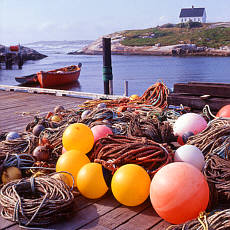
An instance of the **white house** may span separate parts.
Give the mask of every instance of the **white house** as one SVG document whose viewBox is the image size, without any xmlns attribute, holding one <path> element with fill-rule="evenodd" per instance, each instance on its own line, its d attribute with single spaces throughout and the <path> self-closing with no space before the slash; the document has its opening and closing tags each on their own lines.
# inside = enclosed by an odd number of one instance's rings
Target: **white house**
<svg viewBox="0 0 230 230">
<path fill-rule="evenodd" d="M 179 15 L 180 21 L 181 23 L 185 23 L 189 21 L 197 22 L 206 23 L 206 21 L 207 17 L 205 8 L 194 8 L 194 6 L 191 7 L 193 8 L 185 8 L 181 9 L 180 16 Z"/>
</svg>

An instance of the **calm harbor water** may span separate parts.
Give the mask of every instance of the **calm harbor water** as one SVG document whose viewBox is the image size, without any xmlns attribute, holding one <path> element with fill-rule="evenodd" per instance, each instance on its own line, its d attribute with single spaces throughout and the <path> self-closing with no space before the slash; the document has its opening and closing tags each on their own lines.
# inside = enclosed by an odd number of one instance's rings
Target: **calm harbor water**
<svg viewBox="0 0 230 230">
<path fill-rule="evenodd" d="M 211 82 L 230 83 L 230 57 L 169 57 L 147 56 L 131 56 L 113 55 L 112 60 L 113 76 L 114 94 L 121 95 L 124 93 L 124 80 L 128 80 L 129 95 L 135 94 L 142 95 L 147 88 L 159 80 L 163 81 L 169 88 L 173 88 L 174 83 L 194 81 Z M 50 70 L 70 65 L 76 64 L 80 62 L 82 63 L 82 69 L 78 83 L 68 86 L 61 87 L 61 89 L 66 89 L 76 91 L 99 93 L 103 93 L 102 69 L 103 59 L 101 55 L 66 55 L 67 52 L 78 50 L 89 43 L 89 41 L 78 41 L 72 42 L 65 41 L 61 42 L 38 42 L 24 45 L 30 47 L 44 54 L 48 55 L 48 57 L 44 59 L 36 61 L 27 61 L 23 66 L 22 70 L 18 70 L 16 65 L 12 70 L 7 70 L 3 67 L 0 71 L 0 85 L 19 85 L 15 80 L 15 76 L 23 76 L 35 73 L 41 70 Z"/>
</svg>

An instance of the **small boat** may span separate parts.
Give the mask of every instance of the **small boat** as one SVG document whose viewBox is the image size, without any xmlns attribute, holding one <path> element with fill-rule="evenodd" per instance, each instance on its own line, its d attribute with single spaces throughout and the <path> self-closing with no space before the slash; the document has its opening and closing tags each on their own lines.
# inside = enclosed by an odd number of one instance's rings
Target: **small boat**
<svg viewBox="0 0 230 230">
<path fill-rule="evenodd" d="M 21 84 L 23 85 L 30 84 L 38 84 L 38 79 L 36 74 L 32 74 L 30 75 L 19 77 L 15 77 L 15 80 Z"/>
<path fill-rule="evenodd" d="M 67 84 L 77 81 L 80 75 L 81 68 L 82 64 L 80 63 L 77 65 L 73 65 L 66 67 L 49 71 L 45 72 L 46 71 L 41 71 L 37 73 L 37 77 L 40 84 L 40 87 L 44 88 Z"/>
</svg>

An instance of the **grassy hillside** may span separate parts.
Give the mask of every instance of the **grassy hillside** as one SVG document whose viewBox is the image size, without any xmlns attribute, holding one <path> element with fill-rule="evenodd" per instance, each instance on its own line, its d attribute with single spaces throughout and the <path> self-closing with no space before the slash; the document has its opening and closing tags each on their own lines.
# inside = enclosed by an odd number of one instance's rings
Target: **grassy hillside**
<svg viewBox="0 0 230 230">
<path fill-rule="evenodd" d="M 132 30 L 124 31 L 123 35 L 126 37 L 121 43 L 124 45 L 133 46 L 148 46 L 148 45 L 152 46 L 159 43 L 163 46 L 168 45 L 173 45 L 178 44 L 183 42 L 186 43 L 192 43 L 198 46 L 204 46 L 212 48 L 218 48 L 222 46 L 230 46 L 230 27 L 226 28 L 222 27 L 211 28 L 211 24 L 205 24 L 201 27 L 195 28 L 188 29 L 190 28 L 180 28 L 177 26 L 171 27 L 173 28 L 158 27 L 141 30 Z"/>
</svg>

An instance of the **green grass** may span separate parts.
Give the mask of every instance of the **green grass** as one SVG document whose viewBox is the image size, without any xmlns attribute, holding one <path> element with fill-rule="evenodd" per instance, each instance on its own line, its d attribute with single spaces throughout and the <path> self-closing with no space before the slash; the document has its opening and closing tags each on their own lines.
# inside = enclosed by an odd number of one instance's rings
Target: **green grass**
<svg viewBox="0 0 230 230">
<path fill-rule="evenodd" d="M 182 40 L 185 43 L 191 43 L 195 44 L 199 46 L 204 46 L 212 48 L 218 48 L 221 46 L 230 46 L 230 28 L 222 28 L 220 27 L 212 29 L 208 28 L 208 23 L 202 27 L 189 29 L 187 28 L 176 28 L 178 27 L 170 28 L 162 28 L 158 27 L 154 28 L 150 28 L 142 30 L 132 30 L 124 31 L 123 34 L 126 38 L 121 42 L 123 45 L 130 46 L 152 46 L 160 42 L 162 46 L 179 44 Z M 154 36 L 150 38 L 144 38 L 144 36 L 150 36 L 154 34 Z"/>
</svg>

